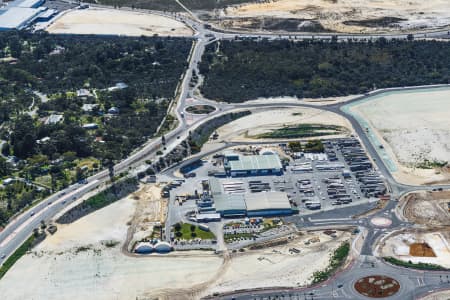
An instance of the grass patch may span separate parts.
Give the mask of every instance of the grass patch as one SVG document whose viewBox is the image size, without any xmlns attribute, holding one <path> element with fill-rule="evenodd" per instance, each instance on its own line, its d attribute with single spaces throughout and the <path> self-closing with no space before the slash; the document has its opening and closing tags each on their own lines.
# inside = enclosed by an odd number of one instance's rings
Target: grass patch
<svg viewBox="0 0 450 300">
<path fill-rule="evenodd" d="M 197 114 L 208 114 L 215 111 L 215 107 L 208 105 L 193 105 L 195 106 L 190 106 L 186 108 L 186 110 L 188 113 Z"/>
<path fill-rule="evenodd" d="M 426 169 L 442 168 L 446 166 L 449 163 L 446 161 L 430 161 L 425 159 L 424 161 L 417 164 L 416 166 L 417 168 Z"/>
<path fill-rule="evenodd" d="M 273 131 L 261 134 L 254 136 L 257 138 L 273 138 L 271 139 L 280 138 L 287 138 L 285 139 L 300 138 L 315 137 L 320 136 L 341 134 L 345 131 L 344 127 L 332 125 L 310 124 L 300 124 L 298 125 L 291 125 L 285 126 L 281 128 L 273 130 Z"/>
<path fill-rule="evenodd" d="M 251 233 L 238 233 L 234 234 L 224 234 L 224 239 L 226 243 L 230 243 L 234 241 L 236 239 L 244 238 L 249 239 L 253 239 L 255 235 Z"/>
<path fill-rule="evenodd" d="M 31 249 L 35 238 L 34 236 L 31 236 L 8 258 L 0 268 L 0 279 L 4 276 L 11 267 L 24 255 Z"/>
<path fill-rule="evenodd" d="M 318 271 L 314 272 L 313 276 L 313 280 L 312 283 L 315 284 L 322 282 L 326 280 L 343 264 L 347 257 L 349 253 L 350 249 L 350 244 L 349 242 L 345 242 L 335 250 L 331 258 L 330 259 L 330 263 L 328 267 L 324 270 L 322 271 Z"/>
<path fill-rule="evenodd" d="M 174 226 L 175 236 L 180 239 L 191 240 L 191 239 L 200 238 L 205 240 L 206 239 L 215 239 L 215 235 L 210 231 L 207 231 L 203 230 L 197 226 L 186 223 L 182 223 L 182 224 L 179 223 Z"/>
<path fill-rule="evenodd" d="M 423 270 L 449 270 L 439 265 L 427 263 L 414 263 L 410 261 L 405 261 L 401 260 L 391 257 L 385 257 L 384 260 L 389 263 L 399 266 L 409 268 Z"/>
</svg>

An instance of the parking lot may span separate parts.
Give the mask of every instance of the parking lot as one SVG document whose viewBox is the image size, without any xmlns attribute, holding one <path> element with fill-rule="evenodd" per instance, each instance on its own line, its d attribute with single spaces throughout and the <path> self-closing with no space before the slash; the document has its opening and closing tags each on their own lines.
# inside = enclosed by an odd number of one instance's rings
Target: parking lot
<svg viewBox="0 0 450 300">
<path fill-rule="evenodd" d="M 386 190 L 382 177 L 373 169 L 372 164 L 358 140 L 352 138 L 327 140 L 323 142 L 324 148 L 323 153 L 292 153 L 286 144 L 276 144 L 272 146 L 277 148 L 283 160 L 284 169 L 282 174 L 277 175 L 230 177 L 225 177 L 223 173 L 215 178 L 221 183 L 224 194 L 253 194 L 262 192 L 275 191 L 286 193 L 293 208 L 298 210 L 300 215 L 307 215 L 319 212 L 364 204 L 377 201 L 379 196 L 384 195 Z M 212 200 L 208 192 L 203 190 L 203 184 L 211 179 L 211 170 L 218 170 L 222 164 L 219 154 L 213 157 L 206 158 L 194 168 L 189 170 L 189 175 L 170 192 L 171 206 L 169 210 L 170 221 L 174 223 L 179 221 L 194 222 L 196 214 L 215 213 L 214 206 L 214 201 L 204 208 L 202 204 Z M 187 194 L 196 195 L 196 200 L 189 200 L 179 201 Z"/>
</svg>

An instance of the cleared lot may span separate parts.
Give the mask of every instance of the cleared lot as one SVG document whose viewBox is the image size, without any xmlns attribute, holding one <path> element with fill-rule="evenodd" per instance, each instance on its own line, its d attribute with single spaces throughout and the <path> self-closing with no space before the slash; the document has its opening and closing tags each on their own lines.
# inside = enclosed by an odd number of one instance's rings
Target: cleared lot
<svg viewBox="0 0 450 300">
<path fill-rule="evenodd" d="M 336 1 L 324 0 L 278 0 L 274 1 L 261 1 L 227 8 L 224 12 L 224 16 L 235 19 L 240 18 L 237 22 L 231 23 L 236 27 L 255 27 L 255 20 L 266 16 L 266 27 L 282 27 L 307 31 L 318 26 L 311 27 L 311 22 L 317 22 L 325 30 L 348 32 L 361 32 L 390 31 L 408 29 L 433 28 L 450 24 L 450 11 L 446 0 L 423 1 L 417 0 L 384 0 L 380 1 L 364 0 L 357 1 L 351 0 L 340 0 Z M 288 22 L 280 22 L 270 25 L 275 20 L 288 20 Z M 264 27 L 264 22 L 256 24 Z"/>
<path fill-rule="evenodd" d="M 193 31 L 182 23 L 167 17 L 156 15 L 110 9 L 91 8 L 82 10 L 73 10 L 66 13 L 47 28 L 47 32 L 58 34 L 92 34 L 113 35 L 136 36 L 152 36 L 156 34 L 162 36 L 191 36 Z"/>
<path fill-rule="evenodd" d="M 350 123 L 344 118 L 336 114 L 318 109 L 302 108 L 287 108 L 285 109 L 274 109 L 261 111 L 254 111 L 251 115 L 244 117 L 220 127 L 217 131 L 220 140 L 231 142 L 253 141 L 258 140 L 258 141 L 271 140 L 269 139 L 258 138 L 258 135 L 271 132 L 274 130 L 282 128 L 288 125 L 310 124 L 333 125 L 340 126 L 347 129 L 347 133 L 338 135 L 324 135 L 325 137 L 330 138 L 346 136 L 353 130 Z"/>
<path fill-rule="evenodd" d="M 404 215 L 408 220 L 417 224 L 432 225 L 436 226 L 443 225 L 450 225 L 450 214 L 448 204 L 450 201 L 450 191 L 438 192 L 424 192 L 410 193 L 401 200 L 406 202 L 404 209 Z"/>
<path fill-rule="evenodd" d="M 360 116 L 366 121 L 370 131 L 381 144 L 375 147 L 383 147 L 382 152 L 386 152 L 390 159 L 397 167 L 393 174 L 399 181 L 411 184 L 427 184 L 449 182 L 450 176 L 448 168 L 438 166 L 450 162 L 450 119 L 448 115 L 450 108 L 450 88 L 437 88 L 433 89 L 416 90 L 387 93 L 365 100 L 360 104 L 355 105 L 349 109 Z"/>
<path fill-rule="evenodd" d="M 396 235 L 388 238 L 380 248 L 379 252 L 381 256 L 388 257 L 393 257 L 406 262 L 419 263 L 427 263 L 441 266 L 446 268 L 450 268 L 450 253 L 449 242 L 450 232 L 448 230 L 440 232 L 409 232 Z"/>
</svg>

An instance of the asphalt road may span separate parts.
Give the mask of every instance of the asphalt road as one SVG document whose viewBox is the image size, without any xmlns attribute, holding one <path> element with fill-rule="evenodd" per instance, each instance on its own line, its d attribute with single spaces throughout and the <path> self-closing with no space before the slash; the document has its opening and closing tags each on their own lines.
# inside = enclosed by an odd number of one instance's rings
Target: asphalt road
<svg viewBox="0 0 450 300">
<path fill-rule="evenodd" d="M 187 97 L 193 97 L 193 88 L 189 87 L 193 70 L 198 71 L 198 63 L 201 59 L 206 44 L 218 39 L 252 38 L 285 39 L 331 39 L 335 35 L 329 34 L 291 34 L 287 35 L 269 34 L 254 34 L 235 32 L 220 32 L 207 29 L 198 19 L 152 11 L 154 13 L 171 17 L 183 21 L 195 30 L 195 44 L 189 59 L 189 64 L 179 89 L 179 94 L 174 111 L 178 119 L 178 126 L 165 136 L 167 152 L 172 149 L 187 136 L 189 131 L 207 121 L 220 115 L 237 109 L 269 107 L 311 107 L 327 110 L 342 115 L 350 121 L 370 156 L 375 159 L 378 169 L 388 181 L 394 200 L 409 191 L 421 189 L 431 189 L 435 187 L 419 187 L 400 184 L 395 181 L 376 150 L 367 137 L 364 130 L 354 117 L 342 111 L 342 104 L 323 106 L 319 107 L 301 103 L 253 104 L 230 105 L 226 104 L 214 104 L 219 110 L 188 126 L 183 116 Z M 312 292 L 308 290 L 298 289 L 298 296 L 306 292 L 313 293 L 308 299 L 360 299 L 352 288 L 351 283 L 362 275 L 379 273 L 396 275 L 396 280 L 400 273 L 402 289 L 393 299 L 414 299 L 417 294 L 422 294 L 433 289 L 450 287 L 448 283 L 442 283 L 442 276 L 450 273 L 440 273 L 439 282 L 437 273 L 431 272 L 418 272 L 406 269 L 399 269 L 388 265 L 372 257 L 372 247 L 380 236 L 387 231 L 411 225 L 397 219 L 393 212 L 396 202 L 392 202 L 379 214 L 390 217 L 393 221 L 392 226 L 384 231 L 375 227 L 365 218 L 361 222 L 353 220 L 339 220 L 334 213 L 334 219 L 327 223 L 323 221 L 324 217 L 317 218 L 312 216 L 304 223 L 304 227 L 311 227 L 327 225 L 346 225 L 363 226 L 369 229 L 366 237 L 362 252 L 369 256 L 361 256 L 348 271 L 341 273 L 328 283 L 323 284 Z M 104 170 L 89 178 L 87 184 L 76 184 L 49 197 L 34 207 L 15 218 L 0 234 L 0 254 L 11 255 L 31 234 L 34 228 L 38 227 L 41 220 L 48 220 L 63 209 L 70 203 L 103 184 L 107 183 L 109 179 L 108 171 Z M 127 171 L 142 164 L 146 159 L 153 156 L 161 147 L 161 138 L 155 138 L 150 141 L 114 167 L 116 173 Z M 407 33 L 397 34 L 353 35 L 341 34 L 337 35 L 337 39 L 374 39 L 382 37 L 389 39 L 400 39 L 407 38 Z M 439 30 L 432 32 L 420 32 L 412 33 L 415 39 L 448 36 L 448 30 Z M 242 299 L 254 299 L 253 292 L 237 293 L 231 297 Z M 272 290 L 257 295 L 277 295 L 285 292 L 277 290 Z M 375 260 L 375 267 L 366 268 L 364 263 L 368 260 Z M 346 282 L 340 290 L 336 288 L 336 282 Z M 353 100 L 344 104 L 360 100 L 364 97 Z M 209 154 L 201 153 L 198 158 Z M 446 190 L 450 185 L 442 186 Z M 290 293 L 296 291 L 286 291 Z"/>
</svg>

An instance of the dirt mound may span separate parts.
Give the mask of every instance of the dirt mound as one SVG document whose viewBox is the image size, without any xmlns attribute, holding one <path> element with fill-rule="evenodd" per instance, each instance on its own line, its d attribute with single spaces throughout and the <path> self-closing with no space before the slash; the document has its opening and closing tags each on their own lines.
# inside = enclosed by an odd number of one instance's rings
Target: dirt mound
<svg viewBox="0 0 450 300">
<path fill-rule="evenodd" d="M 411 256 L 420 257 L 436 257 L 436 255 L 431 247 L 426 243 L 414 243 L 410 245 L 410 250 L 409 252 Z"/>
</svg>

